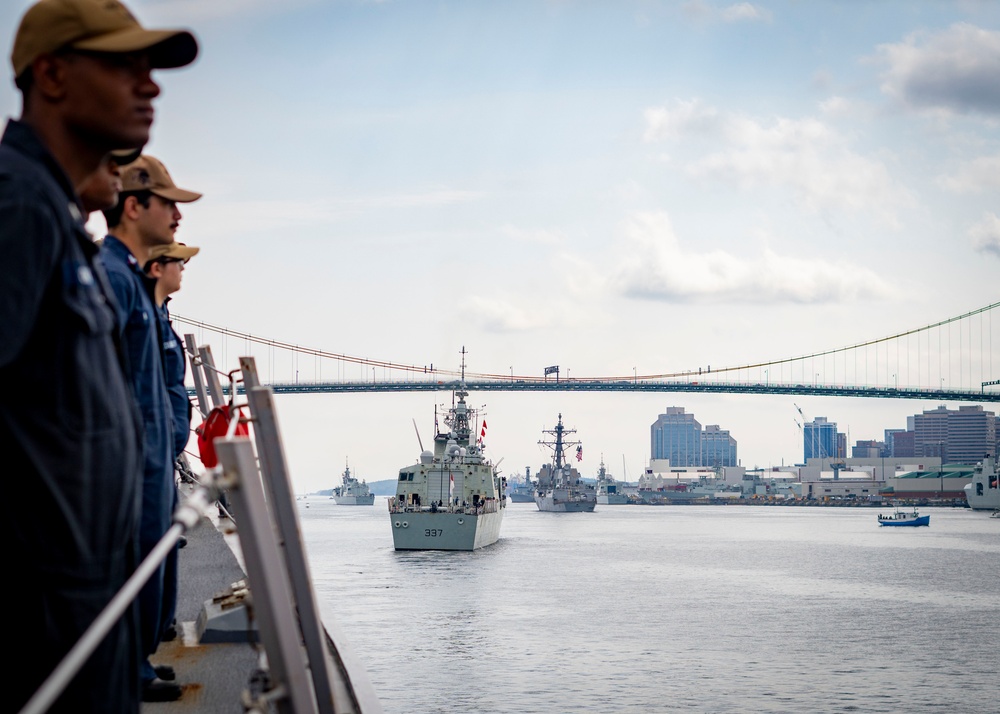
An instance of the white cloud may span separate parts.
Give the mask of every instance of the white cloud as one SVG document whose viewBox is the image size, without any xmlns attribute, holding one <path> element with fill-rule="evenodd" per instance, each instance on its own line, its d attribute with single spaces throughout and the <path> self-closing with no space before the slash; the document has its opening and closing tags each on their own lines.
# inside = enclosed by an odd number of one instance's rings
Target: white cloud
<svg viewBox="0 0 1000 714">
<path fill-rule="evenodd" d="M 613 289 L 623 295 L 637 299 L 682 303 L 826 303 L 890 297 L 895 291 L 882 276 L 862 266 L 819 259 L 809 260 L 779 255 L 769 250 L 756 257 L 744 258 L 719 250 L 698 253 L 686 251 L 681 247 L 667 214 L 660 212 L 634 214 L 624 231 L 623 256 L 612 280 Z"/>
<path fill-rule="evenodd" d="M 946 30 L 936 33 L 919 32 L 909 35 L 900 43 L 879 45 L 878 53 L 886 68 L 882 76 L 882 91 L 905 106 L 920 109 L 962 113 L 1000 114 L 1000 31 L 983 29 L 966 23 L 957 23 Z"/>
<path fill-rule="evenodd" d="M 1000 190 L 1000 154 L 996 155 L 981 157 L 963 164 L 952 174 L 939 176 L 936 182 L 944 189 L 956 193 L 980 193 L 984 191 L 993 192 Z"/>
<path fill-rule="evenodd" d="M 969 233 L 973 240 L 973 244 L 976 249 L 985 253 L 991 253 L 1000 259 L 1000 217 L 991 212 L 985 212 L 982 219 L 971 228 Z"/>
<path fill-rule="evenodd" d="M 665 107 L 654 107 L 647 109 L 644 113 L 646 128 L 643 138 L 648 142 L 676 139 L 693 134 L 709 134 L 716 133 L 721 130 L 719 112 L 714 108 L 705 106 L 700 99 L 686 100 L 676 100 L 671 108 Z"/>
<path fill-rule="evenodd" d="M 727 22 L 735 22 L 747 20 L 754 21 L 768 21 L 772 18 L 770 11 L 748 2 L 741 2 L 722 8 L 720 12 L 722 19 Z"/>
<path fill-rule="evenodd" d="M 800 204 L 813 212 L 846 211 L 852 213 L 867 212 L 891 228 L 898 227 L 897 211 L 915 204 L 910 194 L 893 180 L 885 164 L 852 151 L 846 140 L 827 124 L 814 118 L 794 119 L 779 117 L 766 122 L 740 115 L 724 115 L 698 101 L 677 101 L 671 106 L 646 109 L 646 141 L 678 140 L 705 135 L 711 138 L 714 152 L 684 162 L 684 169 L 692 176 L 733 184 L 745 189 L 776 186 L 791 190 Z"/>
<path fill-rule="evenodd" d="M 468 301 L 463 302 L 461 320 L 474 322 L 481 328 L 489 332 L 503 333 L 533 330 L 552 326 L 556 318 L 550 308 L 541 309 L 537 306 L 522 307 L 505 300 L 487 298 L 473 295 Z"/>
<path fill-rule="evenodd" d="M 819 103 L 820 111 L 826 116 L 838 119 L 846 118 L 855 119 L 860 115 L 869 113 L 869 108 L 865 103 L 854 99 L 850 99 L 842 96 L 832 96 Z"/>
<path fill-rule="evenodd" d="M 749 2 L 741 2 L 724 6 L 717 6 L 704 0 L 692 0 L 682 5 L 682 12 L 690 19 L 700 21 L 715 21 L 730 22 L 753 21 L 770 21 L 772 16 L 769 10 Z"/>
</svg>

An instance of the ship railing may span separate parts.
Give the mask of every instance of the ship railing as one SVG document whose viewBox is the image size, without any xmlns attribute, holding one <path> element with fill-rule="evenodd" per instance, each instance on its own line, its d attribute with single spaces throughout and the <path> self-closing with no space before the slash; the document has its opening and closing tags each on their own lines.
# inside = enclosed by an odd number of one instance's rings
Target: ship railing
<svg viewBox="0 0 1000 714">
<path fill-rule="evenodd" d="M 407 504 L 395 497 L 391 497 L 386 500 L 389 513 L 429 513 L 433 512 L 452 513 L 460 513 L 466 515 L 481 515 L 487 513 L 496 513 L 500 507 L 500 501 L 496 499 L 490 499 L 479 502 L 476 506 L 466 503 L 462 504 L 422 505 Z"/>
</svg>

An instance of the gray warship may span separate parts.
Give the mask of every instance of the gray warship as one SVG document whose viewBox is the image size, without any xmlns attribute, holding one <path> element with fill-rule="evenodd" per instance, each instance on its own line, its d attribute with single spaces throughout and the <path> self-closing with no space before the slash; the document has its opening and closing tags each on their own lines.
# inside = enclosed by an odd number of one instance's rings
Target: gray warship
<svg viewBox="0 0 1000 714">
<path fill-rule="evenodd" d="M 351 474 L 349 465 L 346 465 L 342 477 L 342 485 L 334 488 L 332 497 L 337 505 L 348 506 L 368 506 L 373 505 L 375 497 L 365 481 L 359 481 Z"/>
<path fill-rule="evenodd" d="M 594 486 L 581 480 L 578 471 L 567 464 L 564 455 L 565 450 L 572 446 L 577 446 L 577 458 L 582 459 L 582 447 L 579 441 L 567 441 L 563 436 L 576 433 L 574 429 L 567 429 L 563 426 L 561 412 L 556 427 L 551 430 L 543 430 L 543 433 L 554 436 L 554 441 L 539 440 L 539 444 L 550 448 L 553 453 L 553 462 L 542 466 L 537 475 L 534 499 L 539 510 L 547 512 L 593 512 L 596 505 L 596 490 Z"/>
<path fill-rule="evenodd" d="M 512 480 L 509 487 L 508 494 L 511 502 L 518 503 L 534 503 L 534 497 L 535 487 L 530 477 L 530 466 L 525 468 L 525 473 L 523 481 L 516 481 Z"/>
<path fill-rule="evenodd" d="M 387 500 L 395 550 L 433 550 L 470 551 L 493 544 L 498 540 L 500 528 L 507 503 L 506 481 L 484 453 L 483 445 L 475 439 L 476 411 L 466 404 L 463 357 L 462 380 L 453 394 L 451 407 L 444 417 L 446 431 L 438 432 L 435 414 L 434 451 L 422 451 L 419 462 L 401 469 L 398 477 L 396 495 Z"/>
<path fill-rule="evenodd" d="M 597 503 L 604 505 L 622 505 L 631 503 L 629 497 L 625 491 L 626 484 L 616 481 L 611 474 L 607 472 L 605 464 L 602 457 L 598 472 L 596 486 L 596 495 Z"/>
</svg>

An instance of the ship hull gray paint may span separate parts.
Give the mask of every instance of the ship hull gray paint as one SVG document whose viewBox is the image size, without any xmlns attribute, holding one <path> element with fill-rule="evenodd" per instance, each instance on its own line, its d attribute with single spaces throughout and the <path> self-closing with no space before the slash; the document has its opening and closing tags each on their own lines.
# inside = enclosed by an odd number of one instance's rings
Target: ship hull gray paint
<svg viewBox="0 0 1000 714">
<path fill-rule="evenodd" d="M 374 504 L 375 495 L 370 493 L 368 496 L 336 496 L 332 497 L 336 505 L 341 506 L 370 506 Z"/>
<path fill-rule="evenodd" d="M 500 508 L 497 512 L 478 515 L 470 515 L 462 513 L 433 512 L 406 512 L 390 513 L 394 546 L 395 550 L 424 550 L 471 551 L 491 545 L 498 540 L 504 509 Z"/>
<path fill-rule="evenodd" d="M 575 500 L 569 501 L 556 498 L 551 494 L 547 494 L 543 496 L 535 496 L 535 502 L 540 512 L 593 512 L 596 505 L 596 500 Z"/>
<path fill-rule="evenodd" d="M 597 503 L 603 505 L 625 505 L 629 504 L 629 498 L 623 494 L 606 494 L 597 496 Z"/>
</svg>

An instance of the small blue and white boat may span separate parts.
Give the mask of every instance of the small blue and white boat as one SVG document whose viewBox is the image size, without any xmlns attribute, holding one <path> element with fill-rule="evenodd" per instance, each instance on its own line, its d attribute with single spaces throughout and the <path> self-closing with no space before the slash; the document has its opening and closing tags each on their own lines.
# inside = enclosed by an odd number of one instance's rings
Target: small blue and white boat
<svg viewBox="0 0 1000 714">
<path fill-rule="evenodd" d="M 893 515 L 888 515 L 878 514 L 878 521 L 880 526 L 929 526 L 930 515 L 920 516 L 915 506 L 911 514 L 897 507 Z"/>
</svg>

